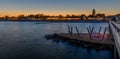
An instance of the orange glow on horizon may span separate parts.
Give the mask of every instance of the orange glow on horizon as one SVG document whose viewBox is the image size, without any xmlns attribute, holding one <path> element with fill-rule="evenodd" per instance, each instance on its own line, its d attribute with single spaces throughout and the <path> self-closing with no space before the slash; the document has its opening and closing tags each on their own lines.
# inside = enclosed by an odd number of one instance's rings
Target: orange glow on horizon
<svg viewBox="0 0 120 59">
<path fill-rule="evenodd" d="M 77 12 L 72 11 L 68 12 L 70 11 L 67 12 L 63 11 L 46 11 L 42 13 L 43 12 L 35 11 L 11 11 L 7 12 L 3 11 L 5 12 L 0 11 L 0 17 L 7 16 L 11 16 L 9 17 L 13 16 L 17 17 L 19 15 L 26 15 L 24 16 L 31 14 L 39 14 L 52 15 L 50 16 L 55 15 L 63 15 L 64 16 L 69 14 L 70 15 L 74 15 L 72 14 L 77 15 L 85 14 L 87 16 L 91 14 L 91 11 L 78 12 L 76 11 Z M 96 11 L 96 13 L 105 13 L 106 16 L 111 15 L 119 14 L 116 12 L 118 11 L 113 12 L 109 12 L 111 11 L 107 12 L 99 11 L 100 12 Z"/>
</svg>

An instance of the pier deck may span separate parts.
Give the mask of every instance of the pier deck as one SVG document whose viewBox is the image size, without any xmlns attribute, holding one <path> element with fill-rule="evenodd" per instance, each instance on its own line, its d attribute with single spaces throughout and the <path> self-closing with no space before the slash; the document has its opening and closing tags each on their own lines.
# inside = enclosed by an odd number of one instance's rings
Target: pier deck
<svg viewBox="0 0 120 59">
<path fill-rule="evenodd" d="M 113 38 L 115 43 L 115 49 L 114 50 L 117 50 L 119 56 L 119 59 L 120 59 L 120 33 L 119 34 L 120 26 L 118 26 L 119 24 L 116 23 L 112 21 L 109 21 L 110 30 L 112 35 L 113 35 Z M 116 54 L 115 52 L 114 54 Z M 114 59 L 116 59 L 116 57 Z M 115 51 L 116 52 L 116 51 Z"/>
<path fill-rule="evenodd" d="M 80 34 L 82 35 L 72 34 L 72 35 L 65 33 L 61 33 L 59 34 L 58 35 L 58 36 L 64 38 L 69 38 L 66 40 L 75 40 L 82 41 L 90 43 L 98 44 L 107 45 L 114 45 L 114 42 L 108 38 L 101 40 L 97 39 L 99 38 L 94 38 L 91 40 L 88 34 Z"/>
</svg>

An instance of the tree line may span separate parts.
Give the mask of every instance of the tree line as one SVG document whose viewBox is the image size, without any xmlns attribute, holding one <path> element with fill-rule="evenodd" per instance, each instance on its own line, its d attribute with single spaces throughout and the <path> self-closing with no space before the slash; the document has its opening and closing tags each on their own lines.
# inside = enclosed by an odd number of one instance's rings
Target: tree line
<svg viewBox="0 0 120 59">
<path fill-rule="evenodd" d="M 64 16 L 62 15 L 55 15 L 57 16 L 54 15 L 50 16 L 52 15 L 39 14 L 32 14 L 28 15 L 24 16 L 26 15 L 18 15 L 17 17 L 13 16 L 8 16 L 0 17 L 0 20 L 45 20 L 52 19 L 50 20 L 55 19 L 69 18 L 80 18 L 80 15 L 73 15 L 75 14 L 71 15 L 68 14 Z"/>
</svg>

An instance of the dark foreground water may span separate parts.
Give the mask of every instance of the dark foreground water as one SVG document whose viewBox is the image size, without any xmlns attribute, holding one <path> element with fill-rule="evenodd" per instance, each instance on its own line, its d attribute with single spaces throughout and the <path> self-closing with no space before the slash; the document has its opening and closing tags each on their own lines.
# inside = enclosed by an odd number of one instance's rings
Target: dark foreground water
<svg viewBox="0 0 120 59">
<path fill-rule="evenodd" d="M 66 42 L 56 42 L 52 40 L 48 40 L 44 37 L 46 34 L 61 33 L 67 32 L 67 25 L 76 26 L 78 26 L 81 33 L 87 33 L 86 27 L 90 26 L 88 25 L 95 26 L 95 32 L 97 32 L 99 27 L 102 26 L 104 28 L 104 27 L 108 27 L 108 24 L 104 23 L 72 23 L 46 23 L 36 24 L 36 22 L 6 22 L 2 21 L 4 22 L 0 22 L 0 59 L 112 59 L 112 54 L 109 50 L 97 51 L 93 49 L 92 50 L 88 50 L 84 48 L 80 47 L 77 47 L 73 45 L 70 45 Z M 102 33 L 103 31 L 104 29 L 102 29 Z M 75 30 L 74 31 L 75 33 Z"/>
</svg>

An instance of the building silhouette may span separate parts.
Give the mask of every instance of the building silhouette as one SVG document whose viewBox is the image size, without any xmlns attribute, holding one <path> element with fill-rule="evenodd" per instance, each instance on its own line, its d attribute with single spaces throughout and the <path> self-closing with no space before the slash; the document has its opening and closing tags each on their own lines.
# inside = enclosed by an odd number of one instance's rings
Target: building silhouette
<svg viewBox="0 0 120 59">
<path fill-rule="evenodd" d="M 93 9 L 92 14 L 92 16 L 96 16 L 96 12 L 95 9 Z"/>
</svg>

